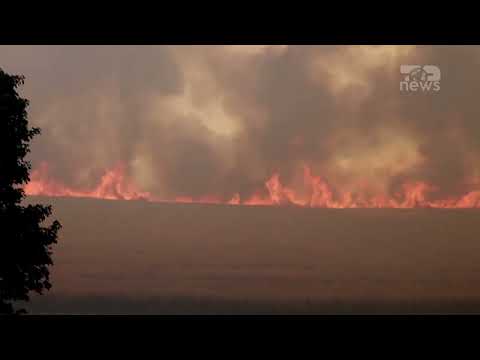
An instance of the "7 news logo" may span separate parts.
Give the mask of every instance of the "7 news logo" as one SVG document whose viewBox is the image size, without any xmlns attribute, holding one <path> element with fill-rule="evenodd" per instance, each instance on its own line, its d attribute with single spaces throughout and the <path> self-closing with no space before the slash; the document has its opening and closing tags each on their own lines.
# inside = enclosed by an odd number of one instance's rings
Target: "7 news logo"
<svg viewBox="0 0 480 360">
<path fill-rule="evenodd" d="M 405 92 L 436 92 L 440 91 L 440 87 L 441 73 L 439 67 L 432 65 L 400 65 L 400 73 L 405 75 L 403 80 L 400 83 L 400 91 Z"/>
</svg>

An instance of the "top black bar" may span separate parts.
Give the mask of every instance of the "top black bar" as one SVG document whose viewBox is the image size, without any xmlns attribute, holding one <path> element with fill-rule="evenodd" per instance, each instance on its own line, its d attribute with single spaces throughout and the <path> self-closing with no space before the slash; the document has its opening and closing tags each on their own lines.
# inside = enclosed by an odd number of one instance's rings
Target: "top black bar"
<svg viewBox="0 0 480 360">
<path fill-rule="evenodd" d="M 184 4 L 184 9 L 151 9 L 135 6 L 124 10 L 123 16 L 119 15 L 118 8 L 105 10 L 99 8 L 83 10 L 73 9 L 66 15 L 50 11 L 47 15 L 33 14 L 35 16 L 8 16 L 9 12 L 3 10 L 0 23 L 0 44 L 168 44 L 335 44 L 339 45 L 358 44 L 410 44 L 429 45 L 480 44 L 480 30 L 477 25 L 476 12 L 464 11 L 461 16 L 455 14 L 450 5 L 446 18 L 442 18 L 435 12 L 440 5 L 425 12 L 418 4 L 382 4 L 388 11 L 381 13 L 366 13 L 358 11 L 350 3 L 338 4 L 339 9 L 332 9 L 331 5 L 318 4 L 318 9 L 300 9 L 300 5 L 292 4 L 280 14 L 277 8 L 262 12 L 259 8 L 251 9 L 234 7 L 232 2 L 226 14 L 200 12 L 191 5 Z"/>
</svg>

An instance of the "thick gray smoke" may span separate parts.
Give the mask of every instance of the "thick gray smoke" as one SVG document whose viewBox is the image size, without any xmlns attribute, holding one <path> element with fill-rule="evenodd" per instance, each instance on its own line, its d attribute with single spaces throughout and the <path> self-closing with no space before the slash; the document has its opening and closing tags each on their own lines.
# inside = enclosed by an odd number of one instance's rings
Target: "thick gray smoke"
<svg viewBox="0 0 480 360">
<path fill-rule="evenodd" d="M 438 195 L 463 193 L 475 186 L 467 183 L 480 176 L 480 109 L 477 97 L 480 92 L 480 47 L 438 46 L 406 47 L 402 46 L 134 46 L 1 46 L 0 65 L 7 72 L 24 74 L 27 78 L 23 93 L 31 101 L 30 118 L 33 125 L 42 127 L 43 133 L 34 143 L 31 155 L 34 167 L 44 160 L 48 163 L 52 177 L 72 187 L 94 186 L 106 170 L 121 162 L 141 189 L 163 198 L 212 194 L 228 197 L 237 192 L 246 196 L 263 187 L 264 180 L 277 171 L 283 182 L 295 184 L 303 163 L 310 165 L 313 171 L 338 187 L 355 188 L 360 181 L 393 193 L 403 181 L 426 181 L 439 187 Z M 404 78 L 399 72 L 400 64 L 433 64 L 440 68 L 442 76 L 440 92 L 400 92 L 399 82 Z"/>
</svg>

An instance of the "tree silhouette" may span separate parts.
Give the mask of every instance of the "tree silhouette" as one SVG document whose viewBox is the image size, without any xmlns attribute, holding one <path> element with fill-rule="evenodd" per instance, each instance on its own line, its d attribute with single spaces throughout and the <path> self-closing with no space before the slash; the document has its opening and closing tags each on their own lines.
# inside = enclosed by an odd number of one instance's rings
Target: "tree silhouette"
<svg viewBox="0 0 480 360">
<path fill-rule="evenodd" d="M 35 205 L 22 206 L 22 201 L 26 196 L 21 186 L 29 182 L 30 163 L 24 159 L 29 152 L 29 142 L 36 135 L 40 133 L 40 128 L 28 128 L 27 112 L 28 100 L 21 98 L 16 89 L 24 83 L 24 76 L 8 75 L 0 67 L 0 314 L 23 313 L 25 309 L 15 310 L 13 305 L 14 301 L 28 301 L 30 290 L 42 294 L 44 289 L 50 289 L 49 274 L 48 266 L 53 264 L 51 258 L 51 245 L 57 242 L 57 234 L 61 226 L 58 221 L 54 221 L 48 226 L 41 225 L 51 214 L 51 206 Z"/>
</svg>

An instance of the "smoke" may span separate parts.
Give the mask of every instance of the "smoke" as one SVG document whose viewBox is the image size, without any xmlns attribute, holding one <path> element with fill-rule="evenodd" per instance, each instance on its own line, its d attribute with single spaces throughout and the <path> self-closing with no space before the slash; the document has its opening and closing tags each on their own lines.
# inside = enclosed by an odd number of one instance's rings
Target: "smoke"
<svg viewBox="0 0 480 360">
<path fill-rule="evenodd" d="M 161 198 L 214 194 L 229 199 L 235 192 L 245 197 L 256 192 L 273 173 L 278 173 L 283 183 L 299 183 L 303 165 L 308 164 L 313 173 L 342 189 L 394 193 L 406 181 L 424 181 L 437 187 L 439 197 L 464 193 L 478 187 L 475 179 L 480 178 L 480 112 L 477 97 L 480 92 L 480 47 L 464 46 L 91 46 L 0 46 L 0 66 L 7 72 L 24 74 L 27 80 L 22 93 L 31 101 L 30 118 L 32 125 L 41 127 L 44 133 L 34 141 L 31 157 L 34 168 L 42 162 L 48 162 L 50 176 L 69 186 L 87 188 L 95 185 L 106 171 L 121 163 L 139 188 Z M 428 93 L 403 93 L 399 88 L 401 64 L 434 64 L 442 70 L 441 91 Z"/>
</svg>

